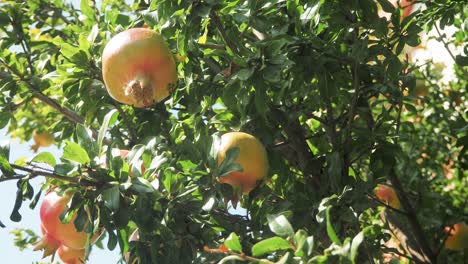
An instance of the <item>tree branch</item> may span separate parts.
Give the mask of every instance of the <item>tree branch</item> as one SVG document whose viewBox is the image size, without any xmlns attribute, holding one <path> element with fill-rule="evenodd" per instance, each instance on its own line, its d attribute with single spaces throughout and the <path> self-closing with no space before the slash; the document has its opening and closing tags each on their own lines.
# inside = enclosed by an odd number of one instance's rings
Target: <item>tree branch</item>
<svg viewBox="0 0 468 264">
<path fill-rule="evenodd" d="M 220 33 L 226 44 L 235 54 L 238 54 L 239 53 L 239 49 L 238 48 L 235 44 L 230 38 L 224 28 L 220 19 L 216 13 L 215 12 L 211 12 L 210 17 L 212 21 Z"/>
<path fill-rule="evenodd" d="M 420 224 L 414 209 L 410 203 L 405 192 L 403 187 L 396 174 L 394 168 L 390 169 L 389 177 L 390 181 L 395 189 L 398 197 L 404 210 L 406 211 L 406 215 L 414 233 L 414 235 L 422 251 L 421 253 L 424 254 L 425 258 L 427 259 L 428 263 L 436 263 L 436 257 L 433 252 L 425 236 L 424 230 L 422 228 Z"/>
<path fill-rule="evenodd" d="M 50 178 L 62 181 L 78 184 L 80 183 L 80 179 L 77 177 L 69 177 L 56 174 L 41 170 L 39 170 L 28 168 L 14 164 L 9 165 L 15 169 L 23 171 L 32 174 L 30 175 L 24 175 L 20 177 L 10 177 L 0 178 L 0 182 L 2 182 L 10 180 L 17 180 L 22 179 L 27 177 L 34 178 L 38 176 L 43 176 L 47 178 Z"/>
<path fill-rule="evenodd" d="M 79 115 L 71 109 L 64 107 L 56 100 L 51 98 L 40 91 L 32 84 L 20 73 L 8 65 L 4 60 L 0 58 L 0 62 L 5 66 L 10 73 L 17 77 L 21 82 L 25 83 L 28 89 L 32 94 L 32 95 L 51 107 L 63 115 L 69 120 L 77 124 L 85 124 L 84 118 Z M 94 128 L 90 127 L 92 133 L 94 138 L 97 138 L 99 132 Z M 104 139 L 105 144 L 110 144 L 110 140 Z"/>
<path fill-rule="evenodd" d="M 438 34 L 440 40 L 443 44 L 445 48 L 453 60 L 454 60 L 455 64 L 457 64 L 455 55 L 453 54 L 448 45 L 448 44 L 443 37 L 436 23 L 434 23 L 434 27 L 436 30 Z M 462 72 L 466 75 L 467 73 L 463 67 L 459 67 Z"/>
<path fill-rule="evenodd" d="M 352 124 L 354 120 L 357 105 L 359 96 L 359 92 L 360 88 L 359 83 L 358 66 L 356 61 L 352 66 L 352 70 L 353 84 L 354 94 L 351 101 L 350 110 L 347 122 L 347 127 L 344 146 L 343 156 L 344 163 L 344 167 L 342 172 L 346 177 L 349 173 L 349 167 L 351 163 L 349 161 L 349 157 L 351 145 L 351 140 L 352 134 L 351 132 L 352 128 Z"/>
</svg>

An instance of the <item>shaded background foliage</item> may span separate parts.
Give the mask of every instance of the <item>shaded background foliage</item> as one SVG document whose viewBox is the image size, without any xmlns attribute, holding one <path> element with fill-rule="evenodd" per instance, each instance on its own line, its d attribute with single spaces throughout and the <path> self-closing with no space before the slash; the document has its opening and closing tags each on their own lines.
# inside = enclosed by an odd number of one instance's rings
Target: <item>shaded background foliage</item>
<svg viewBox="0 0 468 264">
<path fill-rule="evenodd" d="M 28 184 L 28 180 L 41 174 L 33 165 L 44 162 L 53 169 L 49 172 L 62 178 L 49 177 L 42 189 L 55 185 L 77 189 L 69 212 L 77 212 L 79 221 L 89 218 L 95 226 L 104 226 L 109 240 L 107 248 L 135 252 L 141 263 L 206 263 L 224 258 L 256 262 L 260 259 L 281 263 L 376 262 L 383 259 L 383 254 L 396 251 L 383 246 L 393 225 L 402 232 L 398 239 L 411 238 L 407 257 L 428 263 L 437 261 L 451 263 L 466 261 L 466 254 L 440 250 L 444 240 L 443 227 L 458 222 L 467 222 L 466 147 L 467 142 L 466 97 L 466 45 L 466 6 L 464 1 L 417 1 L 418 10 L 403 18 L 403 8 L 384 1 L 162 1 L 125 3 L 121 1 L 81 1 L 79 7 L 60 1 L 34 1 L 0 3 L 1 46 L 0 67 L 0 124 L 14 136 L 29 140 L 34 130 L 52 132 L 57 144 L 65 149 L 59 161 L 44 152 L 30 160 L 7 164 L 8 147 L 2 149 L 2 180 L 18 180 L 18 195 L 11 219 L 21 220 L 18 210 L 24 200 L 38 200 L 41 194 Z M 179 78 L 176 91 L 164 101 L 148 109 L 139 109 L 119 104 L 109 97 L 102 82 L 100 54 L 110 37 L 127 28 L 140 27 L 144 24 L 159 32 L 167 41 L 176 58 Z M 212 146 L 218 134 L 233 130 L 251 133 L 261 140 L 267 148 L 270 165 L 269 177 L 240 202 L 249 214 L 242 216 L 229 214 L 225 200 L 233 196 L 231 187 L 219 184 L 216 178 L 220 173 Z M 420 35 L 435 28 L 455 61 L 454 78 L 448 83 L 442 82 L 441 67 L 431 62 L 415 64 L 405 55 L 420 44 Z M 402 211 L 386 209 L 373 197 L 373 187 L 386 181 L 397 189 L 403 204 Z M 133 149 L 126 161 L 111 155 L 111 148 Z M 141 241 L 128 243 L 129 235 L 138 226 Z M 449 26 L 457 28 L 453 37 L 444 36 L 440 31 Z M 106 152 L 108 169 L 102 169 L 97 158 Z M 147 169 L 144 173 L 134 165 L 142 160 Z"/>
</svg>

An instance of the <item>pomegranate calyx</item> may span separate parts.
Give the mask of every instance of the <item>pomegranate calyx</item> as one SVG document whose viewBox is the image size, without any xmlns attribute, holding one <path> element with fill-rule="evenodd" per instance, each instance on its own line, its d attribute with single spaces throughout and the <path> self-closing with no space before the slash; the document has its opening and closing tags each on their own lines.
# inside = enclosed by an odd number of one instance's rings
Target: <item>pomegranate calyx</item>
<svg viewBox="0 0 468 264">
<path fill-rule="evenodd" d="M 153 93 L 154 92 L 150 78 L 142 74 L 137 74 L 136 78 L 128 83 L 125 89 L 125 95 L 133 98 L 135 102 L 140 103 L 147 107 L 152 105 L 154 96 Z"/>
<path fill-rule="evenodd" d="M 43 254 L 42 258 L 45 258 L 49 256 L 52 256 L 52 262 L 53 262 L 55 254 L 60 245 L 60 242 L 52 237 L 48 234 L 44 234 L 44 236 L 38 241 L 33 244 L 35 247 L 32 249 L 35 251 L 43 250 Z"/>
</svg>

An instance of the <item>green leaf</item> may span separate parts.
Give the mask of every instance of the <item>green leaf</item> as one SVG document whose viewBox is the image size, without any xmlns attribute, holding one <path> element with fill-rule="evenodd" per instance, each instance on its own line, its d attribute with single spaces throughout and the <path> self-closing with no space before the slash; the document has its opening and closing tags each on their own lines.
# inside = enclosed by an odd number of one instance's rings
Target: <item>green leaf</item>
<svg viewBox="0 0 468 264">
<path fill-rule="evenodd" d="M 136 178 L 132 178 L 130 189 L 138 193 L 151 193 L 156 191 L 149 181 L 143 178 L 138 177 Z"/>
<path fill-rule="evenodd" d="M 117 245 L 117 237 L 112 230 L 108 230 L 108 237 L 107 248 L 110 250 L 114 250 Z"/>
<path fill-rule="evenodd" d="M 240 243 L 239 238 L 236 233 L 232 232 L 229 236 L 225 241 L 224 244 L 226 247 L 233 251 L 241 253 L 242 251 L 242 247 Z"/>
<path fill-rule="evenodd" d="M 251 77 L 254 72 L 254 69 L 252 68 L 248 68 L 250 69 L 244 69 L 238 70 L 240 71 L 236 74 L 239 79 L 243 81 L 247 80 Z"/>
<path fill-rule="evenodd" d="M 392 3 L 388 0 L 378 0 L 379 3 L 382 7 L 383 11 L 385 11 L 387 13 L 393 13 L 395 10 L 395 8 Z"/>
<path fill-rule="evenodd" d="M 326 226 L 328 236 L 332 242 L 336 244 L 341 246 L 342 244 L 337 235 L 331 223 L 330 216 L 330 211 L 331 207 L 328 207 L 326 210 L 326 220 L 327 228 Z"/>
<path fill-rule="evenodd" d="M 298 254 L 301 255 L 303 254 L 302 249 L 303 251 L 303 247 L 306 243 L 307 237 L 307 232 L 304 230 L 301 229 L 297 231 L 294 236 L 294 243 L 296 246 L 296 250 L 295 254 L 298 255 Z"/>
<path fill-rule="evenodd" d="M 458 66 L 463 67 L 468 66 L 468 56 L 457 55 L 455 60 L 458 65 Z"/>
<path fill-rule="evenodd" d="M 363 242 L 364 238 L 364 231 L 361 231 L 354 237 L 351 244 L 350 253 L 350 258 L 353 263 L 354 263 L 357 256 L 359 247 L 362 242 Z"/>
<path fill-rule="evenodd" d="M 113 186 L 113 187 L 106 189 L 102 192 L 102 198 L 106 207 L 113 211 L 117 211 L 119 209 L 120 199 L 120 190 L 118 185 Z"/>
<path fill-rule="evenodd" d="M 252 248 L 252 252 L 253 256 L 257 257 L 271 252 L 275 252 L 279 250 L 288 250 L 292 248 L 289 242 L 283 238 L 279 237 L 271 237 L 273 238 L 266 239 L 259 242 L 255 244 Z"/>
<path fill-rule="evenodd" d="M 61 158 L 72 161 L 77 162 L 80 164 L 88 164 L 90 163 L 90 159 L 86 151 L 78 144 L 70 141 L 66 141 L 64 149 L 64 152 Z"/>
<path fill-rule="evenodd" d="M 22 217 L 20 213 L 19 212 L 19 208 L 20 210 L 24 197 L 23 186 L 24 180 L 18 180 L 17 185 L 16 199 L 15 202 L 12 212 L 10 216 L 10 220 L 16 222 L 17 222 L 21 221 Z"/>
<path fill-rule="evenodd" d="M 80 232 L 84 231 L 86 224 L 88 221 L 87 215 L 85 210 L 84 209 L 83 205 L 82 207 L 79 207 L 76 213 L 75 215 L 74 213 L 75 218 L 73 221 L 73 223 L 78 231 Z"/>
<path fill-rule="evenodd" d="M 88 40 L 90 44 L 94 44 L 94 43 L 96 39 L 99 34 L 99 28 L 98 24 L 97 24 L 93 26 L 91 31 L 87 39 Z"/>
<path fill-rule="evenodd" d="M 397 56 L 391 56 L 388 60 L 387 74 L 389 75 L 388 79 L 396 79 L 399 74 L 402 68 L 402 64 L 400 60 L 399 60 Z M 404 42 L 403 43 L 404 45 Z"/>
<path fill-rule="evenodd" d="M 0 145 L 0 170 L 4 176 L 8 177 L 12 177 L 14 175 L 14 171 L 12 167 L 9 162 L 10 148 L 9 143 Z"/>
<path fill-rule="evenodd" d="M 98 156 L 98 147 L 95 141 L 92 137 L 92 135 L 91 131 L 81 124 L 78 124 L 76 128 L 76 133 L 78 141 L 78 142 L 87 152 L 90 157 L 94 157 Z"/>
<path fill-rule="evenodd" d="M 106 116 L 105 116 L 98 134 L 97 145 L 98 143 L 98 152 L 101 153 L 102 151 L 102 146 L 103 140 L 108 129 L 108 127 L 115 123 L 119 114 L 117 109 L 113 109 L 107 113 Z"/>
<path fill-rule="evenodd" d="M 32 162 L 41 163 L 45 163 L 53 167 L 57 166 L 56 165 L 56 160 L 53 154 L 52 154 L 48 152 L 42 152 L 38 154 L 30 161 Z"/>
<path fill-rule="evenodd" d="M 242 171 L 243 169 L 239 164 L 234 162 L 238 157 L 240 152 L 240 148 L 238 147 L 234 147 L 229 149 L 226 151 L 226 157 L 218 168 L 218 175 L 221 177 L 225 176 L 232 172 L 237 171 Z"/>
<path fill-rule="evenodd" d="M 0 129 L 3 129 L 10 121 L 11 116 L 12 118 L 12 113 L 4 111 L 5 112 L 1 111 L 3 112 L 0 112 Z"/>
<path fill-rule="evenodd" d="M 42 194 L 42 189 L 38 192 L 37 193 L 34 198 L 31 202 L 29 206 L 31 208 L 29 209 L 34 209 L 36 206 Z"/>
<path fill-rule="evenodd" d="M 92 21 L 96 20 L 95 19 L 94 14 L 94 9 L 92 8 L 93 2 L 92 2 L 89 0 L 81 0 L 80 5 L 80 9 L 81 11 L 86 17 Z"/>
<path fill-rule="evenodd" d="M 272 232 L 279 236 L 285 237 L 294 235 L 294 231 L 291 225 L 287 219 L 284 215 L 276 215 L 278 216 L 272 215 L 268 215 L 267 218 L 269 226 Z"/>
<path fill-rule="evenodd" d="M 289 258 L 290 254 L 288 251 L 279 261 L 275 262 L 275 264 L 288 264 L 290 260 Z"/>
<path fill-rule="evenodd" d="M 207 40 L 208 33 L 208 29 L 209 28 L 205 27 L 205 30 L 203 35 L 198 39 L 198 43 L 201 44 L 206 44 Z"/>
</svg>

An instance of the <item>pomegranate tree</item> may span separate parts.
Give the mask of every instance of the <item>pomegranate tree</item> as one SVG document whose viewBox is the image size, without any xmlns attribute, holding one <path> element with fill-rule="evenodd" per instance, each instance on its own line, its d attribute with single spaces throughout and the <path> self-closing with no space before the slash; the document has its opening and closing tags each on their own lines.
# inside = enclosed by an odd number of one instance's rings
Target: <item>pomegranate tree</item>
<svg viewBox="0 0 468 264">
<path fill-rule="evenodd" d="M 113 37 L 105 47 L 102 57 L 102 69 L 103 79 L 110 95 L 116 100 L 123 103 L 137 107 L 148 107 L 168 96 L 175 85 L 177 77 L 175 62 L 172 54 L 162 37 L 152 30 L 144 28 L 134 28 L 122 32 Z"/>
</svg>

